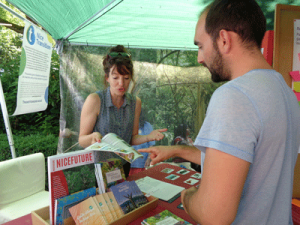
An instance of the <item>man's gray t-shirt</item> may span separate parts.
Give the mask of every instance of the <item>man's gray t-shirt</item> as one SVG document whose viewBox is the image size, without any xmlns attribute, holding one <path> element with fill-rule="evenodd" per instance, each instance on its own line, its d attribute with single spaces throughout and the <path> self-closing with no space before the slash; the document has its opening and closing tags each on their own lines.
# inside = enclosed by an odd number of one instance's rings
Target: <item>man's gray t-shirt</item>
<svg viewBox="0 0 300 225">
<path fill-rule="evenodd" d="M 236 218 L 233 224 L 251 225 L 256 224 L 277 224 L 281 225 L 288 224 L 293 224 L 291 214 L 291 204 L 294 168 L 300 143 L 300 111 L 298 102 L 290 87 L 288 87 L 282 75 L 273 70 L 259 70 L 251 71 L 223 85 L 214 92 L 208 107 L 205 120 L 195 141 L 194 145 L 202 151 L 201 160 L 205 165 L 205 147 L 213 148 L 237 157 L 251 163 L 246 181 L 243 190 Z"/>
</svg>

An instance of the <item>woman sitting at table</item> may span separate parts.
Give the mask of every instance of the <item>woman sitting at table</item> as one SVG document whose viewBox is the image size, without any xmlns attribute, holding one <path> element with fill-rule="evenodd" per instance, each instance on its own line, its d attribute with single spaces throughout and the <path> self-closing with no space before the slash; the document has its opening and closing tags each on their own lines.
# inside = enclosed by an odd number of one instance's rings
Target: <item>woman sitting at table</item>
<svg viewBox="0 0 300 225">
<path fill-rule="evenodd" d="M 131 56 L 122 45 L 118 45 L 115 47 L 111 48 L 108 54 L 103 58 L 103 64 L 105 75 L 105 83 L 110 85 L 107 89 L 90 94 L 85 101 L 81 114 L 80 126 L 79 143 L 82 147 L 87 147 L 96 142 L 100 142 L 103 136 L 108 133 L 115 133 L 128 143 L 133 145 L 137 145 L 151 141 L 157 141 L 163 139 L 164 136 L 161 132 L 167 131 L 167 129 L 160 129 L 152 131 L 149 135 L 138 135 L 139 124 L 139 120 L 141 109 L 141 99 L 127 92 L 130 83 L 133 78 L 133 64 L 131 58 Z M 130 164 L 128 163 L 124 165 L 125 176 L 128 176 L 130 168 Z"/>
</svg>

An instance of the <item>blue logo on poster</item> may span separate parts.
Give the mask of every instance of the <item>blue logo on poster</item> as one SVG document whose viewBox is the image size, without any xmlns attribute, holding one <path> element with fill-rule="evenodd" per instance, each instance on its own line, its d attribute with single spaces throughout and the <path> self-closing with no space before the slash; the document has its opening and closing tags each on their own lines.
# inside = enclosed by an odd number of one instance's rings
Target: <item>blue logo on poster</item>
<svg viewBox="0 0 300 225">
<path fill-rule="evenodd" d="M 34 27 L 32 26 L 30 26 L 27 31 L 27 39 L 30 45 L 33 45 L 35 42 L 35 36 Z"/>
<path fill-rule="evenodd" d="M 45 101 L 48 105 L 48 93 L 49 87 L 47 87 L 45 91 Z"/>
</svg>

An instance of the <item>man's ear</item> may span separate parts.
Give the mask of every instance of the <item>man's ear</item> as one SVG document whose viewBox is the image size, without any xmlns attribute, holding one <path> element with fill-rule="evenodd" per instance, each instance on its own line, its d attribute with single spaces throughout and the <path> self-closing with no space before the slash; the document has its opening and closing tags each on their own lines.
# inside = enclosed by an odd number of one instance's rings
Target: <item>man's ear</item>
<svg viewBox="0 0 300 225">
<path fill-rule="evenodd" d="M 225 53 L 225 54 L 230 52 L 230 51 L 232 47 L 232 40 L 231 33 L 228 31 L 223 29 L 219 31 L 219 37 L 217 41 L 217 42 L 220 52 Z"/>
</svg>

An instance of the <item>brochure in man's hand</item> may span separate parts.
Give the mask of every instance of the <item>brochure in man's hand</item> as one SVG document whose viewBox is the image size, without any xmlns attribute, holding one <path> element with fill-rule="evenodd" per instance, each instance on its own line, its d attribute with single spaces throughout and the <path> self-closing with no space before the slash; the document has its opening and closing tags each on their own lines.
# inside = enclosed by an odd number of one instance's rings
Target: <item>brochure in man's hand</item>
<svg viewBox="0 0 300 225">
<path fill-rule="evenodd" d="M 116 154 L 128 162 L 131 163 L 138 158 L 143 157 L 143 155 L 137 151 L 130 145 L 117 135 L 113 133 L 107 133 L 102 139 L 100 143 L 97 142 L 84 149 L 87 150 L 94 150 L 103 152 L 114 153 Z M 103 161 L 105 156 L 103 154 L 99 157 L 101 157 L 100 161 Z M 111 155 L 110 155 L 106 157 L 107 158 L 105 159 L 112 158 Z"/>
</svg>

